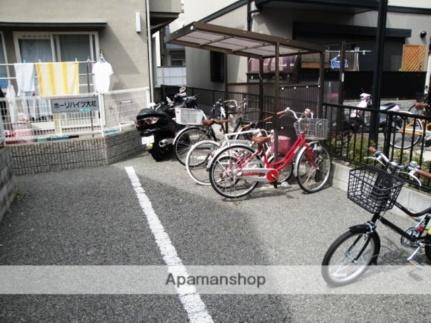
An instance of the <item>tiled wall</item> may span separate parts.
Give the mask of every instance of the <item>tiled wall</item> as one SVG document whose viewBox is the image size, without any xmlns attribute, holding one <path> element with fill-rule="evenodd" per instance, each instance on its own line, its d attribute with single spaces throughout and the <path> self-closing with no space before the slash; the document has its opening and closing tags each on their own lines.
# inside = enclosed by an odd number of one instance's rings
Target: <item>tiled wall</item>
<svg viewBox="0 0 431 323">
<path fill-rule="evenodd" d="M 135 130 L 131 130 L 103 137 L 83 139 L 74 139 L 66 141 L 36 143 L 6 146 L 11 156 L 11 164 L 14 174 L 19 175 L 31 174 L 54 171 L 59 171 L 67 169 L 103 166 L 121 160 L 142 150 L 139 133 Z"/>
</svg>

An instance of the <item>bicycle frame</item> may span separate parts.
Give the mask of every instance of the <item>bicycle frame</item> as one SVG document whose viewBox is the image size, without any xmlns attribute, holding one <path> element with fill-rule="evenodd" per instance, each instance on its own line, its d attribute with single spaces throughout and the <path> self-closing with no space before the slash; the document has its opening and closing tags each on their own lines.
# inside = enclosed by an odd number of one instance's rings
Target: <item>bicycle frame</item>
<svg viewBox="0 0 431 323">
<path fill-rule="evenodd" d="M 281 171 L 289 166 L 294 160 L 297 153 L 301 148 L 305 147 L 307 150 L 307 160 L 314 162 L 313 158 L 310 154 L 311 151 L 310 146 L 306 140 L 304 133 L 301 133 L 287 152 L 282 159 L 271 162 L 269 160 L 268 153 L 263 154 L 261 148 L 244 160 L 237 160 L 237 167 L 241 170 L 237 175 L 244 177 L 248 177 L 254 180 L 262 182 L 267 182 L 271 183 L 276 182 Z M 264 168 L 244 168 L 249 162 L 259 154 L 263 155 Z M 265 177 L 261 175 L 266 175 Z"/>
<path fill-rule="evenodd" d="M 410 241 L 413 242 L 424 240 L 426 236 L 418 238 L 412 236 L 406 233 L 406 231 L 401 228 L 385 218 L 379 213 L 374 214 L 370 222 L 372 223 L 374 228 L 378 220 L 384 225 Z M 423 211 L 418 213 L 414 213 L 410 211 L 398 202 L 395 202 L 395 206 L 397 207 L 410 217 L 416 217 L 424 215 L 431 212 L 431 207 Z M 431 219 L 431 217 L 427 217 L 423 223 L 426 228 Z"/>
</svg>

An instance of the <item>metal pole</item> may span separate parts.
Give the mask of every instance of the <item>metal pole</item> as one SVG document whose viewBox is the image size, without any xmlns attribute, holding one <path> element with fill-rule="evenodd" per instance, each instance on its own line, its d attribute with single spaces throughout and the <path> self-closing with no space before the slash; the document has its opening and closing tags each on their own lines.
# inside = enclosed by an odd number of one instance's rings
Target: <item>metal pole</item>
<svg viewBox="0 0 431 323">
<path fill-rule="evenodd" d="M 278 126 L 279 125 L 277 113 L 279 108 L 279 98 L 280 94 L 279 77 L 279 49 L 280 45 L 277 41 L 275 48 L 276 53 L 275 54 L 275 108 L 275 114 L 273 118 L 274 134 L 274 140 L 275 160 L 279 159 L 278 158 Z"/>
<path fill-rule="evenodd" d="M 224 100 L 227 100 L 228 98 L 228 55 L 226 54 L 223 56 L 225 57 L 224 62 L 224 75 L 225 83 L 224 96 Z M 226 116 L 228 119 L 229 115 L 228 106 L 226 105 L 225 106 L 225 110 Z M 225 124 L 225 130 L 227 134 L 228 132 L 228 123 Z"/>
<path fill-rule="evenodd" d="M 320 54 L 320 61 L 319 80 L 319 88 L 318 107 L 318 115 L 320 118 L 323 114 L 323 109 L 324 89 L 324 76 L 325 58 L 325 54 L 326 53 L 322 52 Z"/>
<path fill-rule="evenodd" d="M 377 146 L 378 142 L 378 117 L 380 108 L 381 94 L 381 81 L 383 69 L 384 53 L 384 49 L 386 26 L 387 14 L 388 0 L 380 0 L 379 5 L 378 24 L 378 28 L 376 38 L 376 52 L 375 65 L 373 77 L 373 111 L 371 115 L 370 132 L 370 141 L 373 141 Z"/>
<path fill-rule="evenodd" d="M 150 13 L 150 8 L 149 1 L 151 0 L 146 0 L 145 5 L 146 16 L 147 38 L 147 47 L 148 59 L 149 77 L 150 97 L 150 101 L 153 102 L 154 100 L 154 89 L 153 70 L 152 49 L 152 36 L 151 32 Z"/>
<path fill-rule="evenodd" d="M 345 58 L 346 44 L 343 40 L 341 44 L 340 55 L 340 59 L 339 78 L 339 86 L 338 105 L 342 105 L 344 101 L 344 86 Z"/>
<path fill-rule="evenodd" d="M 342 40 L 340 51 L 340 58 L 339 79 L 338 100 L 338 105 L 343 105 L 344 101 L 344 79 L 345 73 L 344 75 L 345 67 L 345 59 L 346 43 Z M 344 110 L 340 108 L 338 110 L 337 108 L 336 121 L 337 133 L 342 130 L 343 116 Z"/>
<path fill-rule="evenodd" d="M 276 53 L 275 58 L 275 112 L 278 112 L 279 104 L 280 89 L 279 84 L 279 44 L 277 41 L 275 48 Z"/>
<path fill-rule="evenodd" d="M 263 117 L 264 107 L 264 96 L 263 77 L 263 58 L 260 58 L 259 61 L 259 120 L 263 120 L 264 116 Z"/>
<path fill-rule="evenodd" d="M 252 23 L 251 10 L 251 2 L 254 0 L 248 0 L 247 5 L 247 31 L 251 31 L 252 27 Z"/>
</svg>

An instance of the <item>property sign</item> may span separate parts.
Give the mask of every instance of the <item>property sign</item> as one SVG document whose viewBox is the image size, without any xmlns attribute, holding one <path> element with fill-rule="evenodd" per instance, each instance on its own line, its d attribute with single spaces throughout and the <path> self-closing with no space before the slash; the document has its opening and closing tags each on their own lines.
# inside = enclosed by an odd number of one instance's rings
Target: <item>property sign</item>
<svg viewBox="0 0 431 323">
<path fill-rule="evenodd" d="M 91 96 L 85 97 L 79 96 L 81 97 L 67 97 L 51 99 L 52 113 L 76 112 L 90 112 L 99 110 L 99 104 L 97 96 Z"/>
</svg>

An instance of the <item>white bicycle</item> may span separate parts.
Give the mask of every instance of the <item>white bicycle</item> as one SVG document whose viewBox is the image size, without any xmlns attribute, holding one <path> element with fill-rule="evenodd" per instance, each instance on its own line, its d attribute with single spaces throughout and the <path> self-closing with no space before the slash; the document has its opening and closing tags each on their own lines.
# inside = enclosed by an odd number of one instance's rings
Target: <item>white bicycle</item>
<svg viewBox="0 0 431 323">
<path fill-rule="evenodd" d="M 212 140 L 204 140 L 194 144 L 187 154 L 185 161 L 187 172 L 194 182 L 201 185 L 208 186 L 210 185 L 208 170 L 211 163 L 212 158 L 216 155 L 218 150 L 232 144 L 241 144 L 252 145 L 251 138 L 253 135 L 262 134 L 267 134 L 265 130 L 259 129 L 253 129 L 233 133 L 225 134 L 223 141 L 219 142 Z"/>
</svg>

